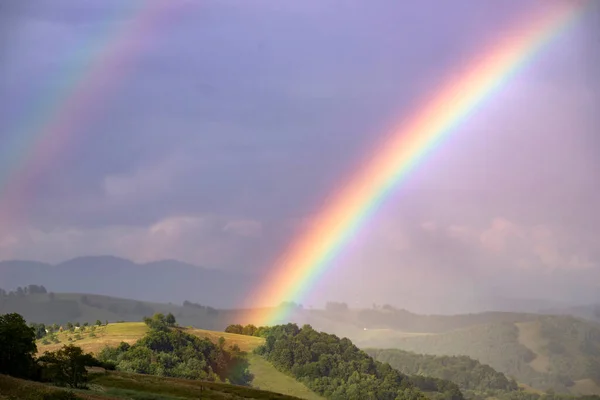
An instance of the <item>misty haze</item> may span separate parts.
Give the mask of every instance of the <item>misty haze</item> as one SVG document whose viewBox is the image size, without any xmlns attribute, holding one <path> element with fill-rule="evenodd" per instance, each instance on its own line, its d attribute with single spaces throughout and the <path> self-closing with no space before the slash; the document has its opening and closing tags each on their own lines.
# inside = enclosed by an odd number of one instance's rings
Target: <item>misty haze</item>
<svg viewBox="0 0 600 400">
<path fill-rule="evenodd" d="M 320 1 L 316 0 L 7 0 L 0 3 L 0 399 L 184 399 L 211 398 L 471 400 L 600 400 L 600 43 L 600 2 L 589 0 Z"/>
</svg>

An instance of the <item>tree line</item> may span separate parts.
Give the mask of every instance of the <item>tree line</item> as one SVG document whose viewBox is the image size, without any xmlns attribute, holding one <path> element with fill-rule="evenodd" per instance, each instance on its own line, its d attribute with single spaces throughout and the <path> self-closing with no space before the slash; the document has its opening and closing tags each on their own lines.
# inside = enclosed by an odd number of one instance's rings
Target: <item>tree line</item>
<svg viewBox="0 0 600 400">
<path fill-rule="evenodd" d="M 252 324 L 249 324 L 244 326 L 240 324 L 233 324 L 226 327 L 225 332 L 228 333 L 238 334 L 242 335 L 260 337 L 266 337 L 269 331 L 270 327 L 262 326 L 258 327 Z"/>
<path fill-rule="evenodd" d="M 385 364 L 375 361 L 346 338 L 341 339 L 334 335 L 315 331 L 310 325 L 305 325 L 300 329 L 295 323 L 270 327 L 265 336 L 265 344 L 255 349 L 256 353 L 267 359 L 279 370 L 291 375 L 317 393 L 329 399 L 347 399 L 420 400 L 426 398 L 422 391 L 415 386 L 409 377 Z M 450 388 L 443 398 L 455 400 L 462 400 L 462 395 L 457 386 L 448 382 Z"/>
<path fill-rule="evenodd" d="M 4 289 L 0 288 L 0 297 L 23 296 L 37 294 L 47 294 L 48 292 L 46 288 L 42 285 L 29 284 L 31 285 L 19 287 L 12 291 L 8 291 Z"/>
</svg>

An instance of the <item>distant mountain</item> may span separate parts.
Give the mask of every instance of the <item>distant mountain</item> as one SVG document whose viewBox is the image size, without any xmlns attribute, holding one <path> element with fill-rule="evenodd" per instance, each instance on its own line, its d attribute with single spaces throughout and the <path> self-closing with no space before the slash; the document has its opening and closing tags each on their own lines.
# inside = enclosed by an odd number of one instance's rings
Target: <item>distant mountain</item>
<svg viewBox="0 0 600 400">
<path fill-rule="evenodd" d="M 0 287 L 7 290 L 31 284 L 44 285 L 49 291 L 97 294 L 155 302 L 175 302 L 180 303 L 186 300 L 221 308 L 230 308 L 238 306 L 243 303 L 258 277 L 250 275 L 204 268 L 173 260 L 166 260 L 142 264 L 138 264 L 126 259 L 110 256 L 78 257 L 56 265 L 27 261 L 0 261 Z"/>
</svg>

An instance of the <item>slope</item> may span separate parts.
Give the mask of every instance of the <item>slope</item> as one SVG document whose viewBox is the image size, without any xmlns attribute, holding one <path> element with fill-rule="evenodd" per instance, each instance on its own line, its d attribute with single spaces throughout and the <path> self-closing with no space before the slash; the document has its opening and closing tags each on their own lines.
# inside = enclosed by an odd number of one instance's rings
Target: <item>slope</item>
<svg viewBox="0 0 600 400">
<path fill-rule="evenodd" d="M 87 327 L 81 332 L 81 328 L 75 332 L 61 332 L 55 335 L 56 342 L 38 340 L 38 353 L 54 350 L 61 347 L 65 344 L 74 344 L 82 348 L 87 352 L 91 352 L 96 354 L 106 346 L 116 346 L 122 341 L 133 343 L 142 337 L 149 330 L 143 322 L 126 322 L 124 323 L 113 323 L 95 328 Z M 258 389 L 274 392 L 309 400 L 322 399 L 301 383 L 275 369 L 271 364 L 252 354 L 248 354 L 249 367 L 250 373 L 254 375 L 252 386 Z M 209 339 L 216 344 L 220 337 L 224 337 L 226 346 L 238 345 L 240 349 L 250 353 L 265 341 L 261 338 L 194 328 L 182 328 L 187 332 L 196 336 Z"/>
<path fill-rule="evenodd" d="M 365 352 L 376 360 L 384 363 L 388 363 L 394 368 L 407 375 L 419 375 L 448 380 L 457 384 L 464 391 L 486 392 L 491 390 L 504 391 L 516 391 L 518 387 L 516 382 L 509 379 L 503 374 L 486 365 L 466 356 L 439 356 L 418 354 L 395 349 L 364 349 Z"/>
<path fill-rule="evenodd" d="M 13 399 L 44 400 L 50 397 L 46 396 L 53 394 L 58 397 L 60 393 L 73 392 L 79 399 L 92 400 L 143 399 L 161 400 L 202 399 L 224 400 L 229 399 L 270 399 L 293 400 L 299 398 L 240 386 L 209 382 L 193 381 L 127 373 L 107 372 L 90 374 L 90 390 L 66 390 L 36 382 L 28 381 L 0 375 L 0 398 Z"/>
<path fill-rule="evenodd" d="M 598 382 L 600 377 L 600 327 L 596 324 L 571 317 L 561 316 L 538 316 L 536 320 L 517 323 L 510 322 L 479 325 L 444 333 L 408 336 L 400 332 L 386 331 L 379 335 L 375 332 L 358 343 L 364 347 L 395 348 L 424 354 L 453 356 L 466 355 L 537 389 L 552 389 L 559 392 L 581 392 L 576 383 L 588 393 L 598 394 L 586 379 Z"/>
<path fill-rule="evenodd" d="M 59 292 L 77 292 L 108 295 L 119 297 L 127 297 L 154 302 L 164 302 L 175 301 L 180 303 L 186 300 L 221 307 L 231 307 L 241 304 L 247 293 L 261 277 L 241 272 L 229 272 L 221 270 L 201 267 L 173 260 L 165 260 L 142 264 L 114 256 L 94 256 L 90 257 L 80 257 L 55 265 L 26 261 L 0 261 L 0 281 L 3 289 L 10 290 L 31 284 L 43 285 L 49 290 Z M 133 286 L 131 282 L 139 282 L 142 277 L 143 284 Z"/>
</svg>

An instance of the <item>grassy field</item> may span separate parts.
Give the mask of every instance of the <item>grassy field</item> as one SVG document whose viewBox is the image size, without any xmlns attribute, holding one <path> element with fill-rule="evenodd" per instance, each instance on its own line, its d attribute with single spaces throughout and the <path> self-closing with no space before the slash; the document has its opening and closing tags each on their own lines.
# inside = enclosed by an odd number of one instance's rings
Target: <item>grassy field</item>
<svg viewBox="0 0 600 400">
<path fill-rule="evenodd" d="M 91 327 L 86 327 L 84 332 L 80 330 L 73 333 L 67 331 L 56 334 L 59 343 L 43 344 L 43 340 L 37 340 L 38 352 L 40 354 L 46 351 L 54 351 L 66 344 L 74 344 L 80 347 L 87 352 L 97 354 L 106 346 L 116 346 L 121 342 L 134 343 L 146 333 L 148 329 L 144 323 L 140 322 L 130 322 L 128 323 L 117 323 L 96 327 L 94 331 L 91 331 Z"/>
<path fill-rule="evenodd" d="M 192 328 L 182 328 L 187 332 L 196 336 L 209 339 L 216 344 L 221 336 L 226 340 L 226 346 L 238 345 L 242 351 L 248 352 L 249 368 L 254 377 L 252 386 L 260 389 L 284 394 L 298 398 L 313 400 L 322 399 L 301 383 L 277 370 L 270 363 L 258 356 L 252 355 L 253 350 L 264 342 L 263 338 Z M 142 322 L 127 322 L 110 324 L 95 328 L 94 337 L 90 337 L 91 332 L 88 327 L 86 331 L 76 333 L 62 332 L 56 335 L 60 343 L 43 344 L 41 340 L 37 341 L 39 355 L 46 351 L 53 351 L 65 345 L 71 343 L 81 347 L 84 351 L 97 354 L 106 346 L 116 346 L 122 341 L 134 343 L 146 333 L 149 328 Z M 82 339 L 74 340 L 77 333 Z"/>
<path fill-rule="evenodd" d="M 114 372 L 90 374 L 89 390 L 76 390 L 72 391 L 80 398 L 87 400 L 114 400 L 118 399 L 139 400 L 159 400 L 204 399 L 222 400 L 229 399 L 266 399 L 293 400 L 298 398 L 292 396 L 239 386 L 208 382 L 196 381 Z M 43 400 L 45 395 L 66 390 L 35 382 L 27 381 L 0 375 L 0 397 L 33 400 Z"/>
<path fill-rule="evenodd" d="M 282 373 L 274 368 L 273 365 L 258 355 L 249 354 L 250 371 L 255 377 L 252 383 L 254 387 L 266 390 L 298 397 L 303 399 L 312 400 L 323 400 L 324 398 L 313 392 L 305 386 L 291 377 Z"/>
<path fill-rule="evenodd" d="M 264 343 L 264 339 L 262 338 L 250 336 L 221 332 L 192 328 L 185 331 L 196 336 L 209 339 L 216 344 L 221 336 L 226 340 L 226 345 L 229 346 L 238 345 L 242 351 L 250 352 L 260 345 Z"/>
</svg>

